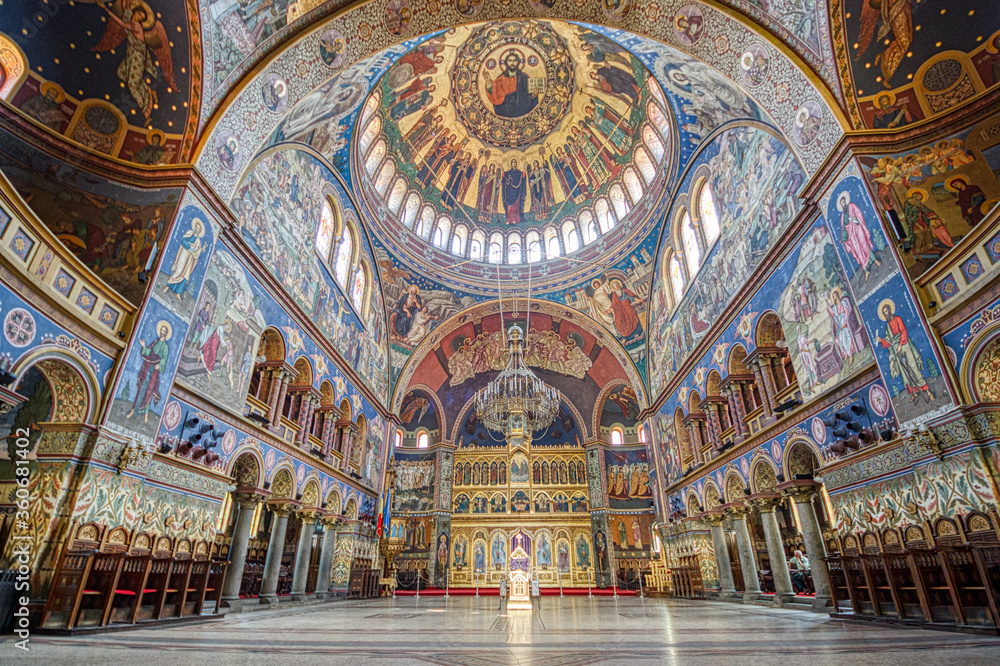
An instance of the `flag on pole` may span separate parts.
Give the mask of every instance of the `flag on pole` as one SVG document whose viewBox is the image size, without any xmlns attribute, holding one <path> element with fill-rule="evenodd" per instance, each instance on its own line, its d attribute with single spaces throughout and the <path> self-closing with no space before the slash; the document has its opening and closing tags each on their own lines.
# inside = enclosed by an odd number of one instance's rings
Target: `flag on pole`
<svg viewBox="0 0 1000 666">
<path fill-rule="evenodd" d="M 379 538 L 383 538 L 383 536 L 388 536 L 390 520 L 391 494 L 391 488 L 386 490 L 385 500 L 379 512 L 377 530 L 377 534 Z"/>
</svg>

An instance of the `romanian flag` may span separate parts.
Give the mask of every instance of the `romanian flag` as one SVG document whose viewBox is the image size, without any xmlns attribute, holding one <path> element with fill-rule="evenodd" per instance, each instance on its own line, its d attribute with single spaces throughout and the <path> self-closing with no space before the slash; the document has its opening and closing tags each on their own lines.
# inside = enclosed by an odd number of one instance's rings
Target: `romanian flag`
<svg viewBox="0 0 1000 666">
<path fill-rule="evenodd" d="M 380 510 L 378 518 L 378 522 L 376 531 L 379 538 L 383 538 L 383 536 L 388 536 L 390 522 L 391 492 L 391 488 L 386 490 L 385 500 Z"/>
</svg>

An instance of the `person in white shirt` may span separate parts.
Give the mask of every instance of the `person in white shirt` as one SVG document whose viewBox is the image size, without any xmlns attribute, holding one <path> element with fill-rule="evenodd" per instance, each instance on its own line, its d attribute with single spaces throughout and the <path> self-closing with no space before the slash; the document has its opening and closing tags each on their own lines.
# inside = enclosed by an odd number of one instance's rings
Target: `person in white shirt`
<svg viewBox="0 0 1000 666">
<path fill-rule="evenodd" d="M 809 560 L 800 550 L 795 550 L 793 556 L 788 563 L 792 573 L 791 578 L 797 593 L 801 594 L 805 592 L 805 572 L 810 569 Z"/>
</svg>

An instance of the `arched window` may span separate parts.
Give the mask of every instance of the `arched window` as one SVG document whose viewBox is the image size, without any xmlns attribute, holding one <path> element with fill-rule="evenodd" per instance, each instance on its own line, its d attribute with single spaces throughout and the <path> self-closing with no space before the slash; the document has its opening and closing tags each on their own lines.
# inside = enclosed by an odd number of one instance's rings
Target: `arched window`
<svg viewBox="0 0 1000 666">
<path fill-rule="evenodd" d="M 611 430 L 611 445 L 623 445 L 623 433 L 621 429 L 616 427 Z"/>
<path fill-rule="evenodd" d="M 521 239 L 520 235 L 515 233 L 510 235 L 508 238 L 508 253 L 507 264 L 520 264 L 522 260 L 522 256 Z"/>
<path fill-rule="evenodd" d="M 456 255 L 460 256 L 464 256 L 466 243 L 468 234 L 468 228 L 464 225 L 460 224 L 455 227 L 455 232 L 452 238 L 451 247 L 451 252 Z"/>
<path fill-rule="evenodd" d="M 381 128 L 381 119 L 375 116 L 367 126 L 359 139 L 359 150 L 360 154 L 364 154 L 378 133 Z"/>
<path fill-rule="evenodd" d="M 500 263 L 503 259 L 503 250 L 502 245 L 503 239 L 502 235 L 498 233 L 494 233 L 491 237 L 488 250 L 490 254 L 488 258 L 490 263 Z"/>
<path fill-rule="evenodd" d="M 391 160 L 387 160 L 385 164 L 382 168 L 375 183 L 375 189 L 380 195 L 384 195 L 389 184 L 395 173 L 395 168 L 394 164 Z"/>
<path fill-rule="evenodd" d="M 391 212 L 396 214 L 399 210 L 407 190 L 405 181 L 402 177 L 398 177 L 394 183 L 388 198 L 387 205 Z"/>
<path fill-rule="evenodd" d="M 606 199 L 600 198 L 595 205 L 595 210 L 600 227 L 602 233 L 607 233 L 615 226 L 615 218 L 611 212 L 610 207 Z"/>
<path fill-rule="evenodd" d="M 395 446 L 398 447 L 402 446 L 403 440 L 403 431 L 398 429 L 397 429 L 395 435 Z"/>
<path fill-rule="evenodd" d="M 558 235 L 556 229 L 550 226 L 545 229 L 543 233 L 545 240 L 546 256 L 551 259 L 560 256 L 561 251 L 560 249 Z"/>
<path fill-rule="evenodd" d="M 656 173 L 656 169 L 647 152 L 641 146 L 635 150 L 634 156 L 635 162 L 638 167 L 643 178 L 647 184 L 651 183 Z"/>
<path fill-rule="evenodd" d="M 438 220 L 437 226 L 435 230 L 433 243 L 436 247 L 445 248 L 447 242 L 450 234 L 451 222 L 447 216 L 441 216 Z"/>
<path fill-rule="evenodd" d="M 697 233 L 693 226 L 690 215 L 686 210 L 682 219 L 681 228 L 681 235 L 684 253 L 689 275 L 693 276 L 697 274 L 700 264 L 701 252 Z"/>
<path fill-rule="evenodd" d="M 360 123 L 363 124 L 368 119 L 378 106 L 382 95 L 376 90 L 371 95 L 363 108 L 360 119 Z"/>
<path fill-rule="evenodd" d="M 477 230 L 473 235 L 470 245 L 470 258 L 475 259 L 480 259 L 483 257 L 485 240 L 485 236 L 482 232 Z"/>
<path fill-rule="evenodd" d="M 335 278 L 342 288 L 346 289 L 350 267 L 353 259 L 354 242 L 353 233 L 349 226 L 345 224 L 338 247 L 336 259 L 334 267 Z"/>
<path fill-rule="evenodd" d="M 540 261 L 542 257 L 542 251 L 539 235 L 537 231 L 532 230 L 526 234 L 525 247 L 527 261 L 531 263 Z"/>
<path fill-rule="evenodd" d="M 564 245 L 567 252 L 571 253 L 579 249 L 580 243 L 579 234 L 573 221 L 568 219 L 563 225 L 562 229 Z"/>
<path fill-rule="evenodd" d="M 615 215 L 620 221 L 630 210 L 630 206 L 628 201 L 621 186 L 617 184 L 609 190 L 609 196 L 614 209 Z"/>
<path fill-rule="evenodd" d="M 597 226 L 591 213 L 584 211 L 579 216 L 581 229 L 583 230 L 583 242 L 585 245 L 595 241 L 598 235 L 597 230 Z M 605 217 L 608 213 L 608 206 L 606 200 L 600 199 L 595 206 L 600 216 L 602 211 Z"/>
<path fill-rule="evenodd" d="M 434 210 L 429 206 L 425 206 L 421 211 L 419 223 L 416 230 L 417 235 L 425 239 L 429 237 L 434 218 Z"/>
<path fill-rule="evenodd" d="M 661 161 L 664 154 L 664 146 L 659 137 L 650 125 L 645 125 L 643 131 L 643 140 L 645 144 L 650 150 L 653 156 L 656 161 Z"/>
<path fill-rule="evenodd" d="M 417 444 L 417 448 L 423 449 L 428 448 L 429 440 L 429 436 L 427 432 L 421 431 L 418 435 L 416 440 Z"/>
<path fill-rule="evenodd" d="M 675 254 L 671 254 L 668 262 L 669 280 L 671 287 L 675 305 L 679 303 L 683 296 L 685 285 L 685 278 L 680 263 Z"/>
<path fill-rule="evenodd" d="M 351 290 L 351 299 L 358 314 L 362 315 L 364 307 L 364 297 L 367 284 L 367 277 L 366 272 L 363 266 L 359 264 L 355 272 Z"/>
<path fill-rule="evenodd" d="M 646 431 L 644 425 L 640 424 L 637 429 L 639 441 L 642 443 L 646 443 L 647 439 L 646 438 Z"/>
<path fill-rule="evenodd" d="M 420 201 L 419 195 L 415 193 L 411 193 L 406 200 L 401 221 L 404 226 L 412 229 L 417 217 Z"/>
<path fill-rule="evenodd" d="M 698 208 L 701 226 L 703 232 L 705 236 L 706 242 L 710 245 L 716 241 L 720 234 L 720 227 L 717 209 L 714 197 L 710 183 L 705 182 L 699 193 L 698 200 Z"/>
<path fill-rule="evenodd" d="M 380 139 L 371 150 L 365 163 L 365 171 L 370 176 L 373 174 L 385 155 L 386 151 L 386 143 Z"/>
<path fill-rule="evenodd" d="M 633 203 L 638 203 L 644 192 L 642 184 L 638 176 L 632 167 L 628 167 L 624 173 L 623 179 L 630 197 L 631 197 Z"/>
<path fill-rule="evenodd" d="M 336 224 L 336 220 L 333 206 L 329 199 L 324 199 L 321 211 L 320 221 L 317 227 L 316 240 L 316 251 L 322 257 L 324 261 L 329 261 Z"/>
<path fill-rule="evenodd" d="M 648 118 L 651 120 L 663 137 L 669 137 L 669 122 L 663 110 L 657 105 L 651 102 L 647 106 Z"/>
</svg>

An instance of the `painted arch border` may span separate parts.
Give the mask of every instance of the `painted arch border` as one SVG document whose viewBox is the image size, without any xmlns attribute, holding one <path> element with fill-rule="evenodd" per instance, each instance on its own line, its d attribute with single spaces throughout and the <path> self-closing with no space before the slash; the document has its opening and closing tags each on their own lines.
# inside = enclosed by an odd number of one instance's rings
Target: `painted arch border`
<svg viewBox="0 0 1000 666">
<path fill-rule="evenodd" d="M 445 7 L 446 16 L 436 18 L 436 25 L 416 28 L 397 39 L 379 31 L 364 39 L 351 39 L 346 46 L 350 54 L 335 72 L 317 67 L 316 59 L 321 35 L 331 28 L 350 34 L 368 18 L 378 22 L 374 1 L 368 0 L 344 8 L 297 34 L 255 64 L 251 75 L 245 75 L 212 110 L 202 109 L 211 116 L 194 151 L 194 162 L 209 184 L 223 200 L 229 200 L 235 187 L 237 173 L 224 170 L 216 158 L 214 149 L 220 133 L 227 132 L 243 137 L 259 151 L 285 116 L 266 112 L 259 90 L 264 78 L 271 73 L 294 72 L 299 76 L 289 77 L 289 97 L 286 108 L 291 109 L 304 97 L 348 68 L 389 48 L 423 35 L 464 25 L 529 16 L 515 9 L 509 10 L 496 3 L 470 22 Z M 680 43 L 674 32 L 672 20 L 649 22 L 643 12 L 635 12 L 617 25 L 609 25 L 606 17 L 595 14 L 593 20 L 582 20 L 579 8 L 565 4 L 540 19 L 589 24 L 639 35 L 681 51 L 715 69 L 753 97 L 740 83 L 738 54 L 751 45 L 762 40 L 771 46 L 775 55 L 770 78 L 782 91 L 782 95 L 769 98 L 769 105 L 760 106 L 791 134 L 799 99 L 817 101 L 823 110 L 823 135 L 808 146 L 795 148 L 810 174 L 819 169 L 839 138 L 851 125 L 840 107 L 837 93 L 817 77 L 808 63 L 776 35 L 745 15 L 733 15 L 729 9 L 701 0 L 668 0 L 671 7 L 663 8 L 663 16 L 672 15 L 685 4 L 697 4 L 704 14 L 708 31 L 716 35 L 715 39 L 703 39 L 691 46 Z M 652 26 L 657 35 L 635 32 Z M 416 12 L 419 21 L 423 13 Z"/>
</svg>

